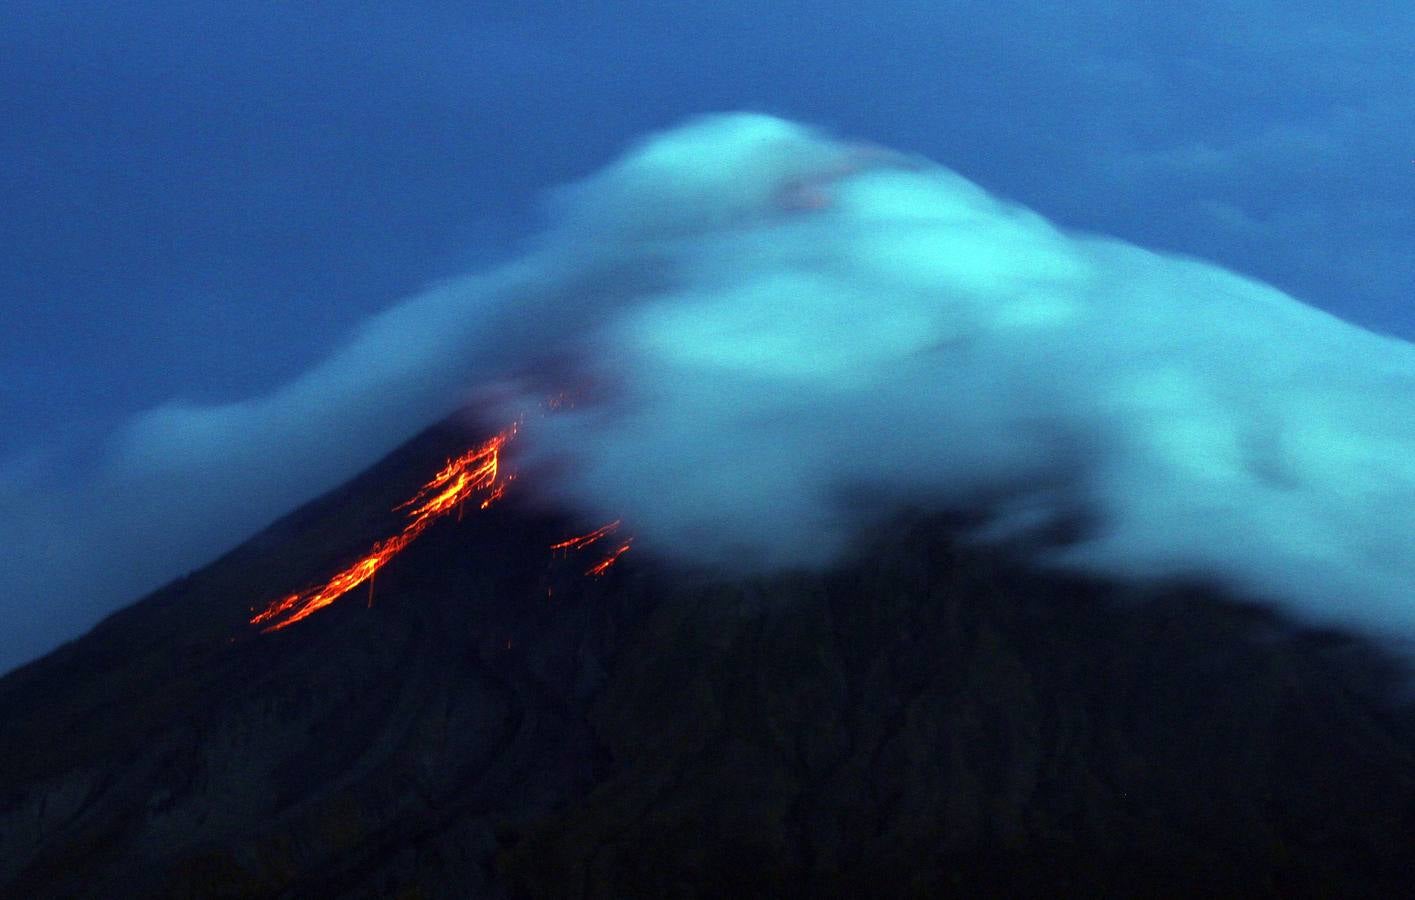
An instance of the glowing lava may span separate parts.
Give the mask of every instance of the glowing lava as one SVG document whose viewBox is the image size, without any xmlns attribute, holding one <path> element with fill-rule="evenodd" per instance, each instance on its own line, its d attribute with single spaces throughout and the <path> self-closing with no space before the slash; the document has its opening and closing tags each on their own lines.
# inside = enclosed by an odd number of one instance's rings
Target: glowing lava
<svg viewBox="0 0 1415 900">
<path fill-rule="evenodd" d="M 626 540 L 605 557 L 585 572 L 586 575 L 596 577 L 605 575 L 612 566 L 617 562 L 620 557 L 630 549 L 632 542 L 632 538 Z"/>
<path fill-rule="evenodd" d="M 622 520 L 616 520 L 601 527 L 582 535 L 575 536 L 551 545 L 551 551 L 563 551 L 567 554 L 586 548 L 617 531 Z M 585 571 L 585 575 L 598 577 L 604 575 L 624 553 L 629 550 L 633 539 L 627 538 L 615 549 L 593 566 Z"/>
<path fill-rule="evenodd" d="M 617 530 L 620 524 L 620 520 L 616 520 L 608 524 L 585 534 L 576 536 L 551 545 L 551 551 L 562 550 L 567 553 L 587 547 Z"/>
<path fill-rule="evenodd" d="M 375 573 L 412 542 L 436 520 L 455 510 L 460 511 L 464 502 L 480 491 L 483 495 L 479 506 L 484 509 L 503 496 L 508 478 L 501 477 L 500 454 L 505 444 L 515 436 L 518 427 L 514 425 L 484 443 L 451 460 L 410 499 L 394 509 L 408 509 L 408 521 L 400 533 L 375 544 L 365 556 L 321 584 L 273 602 L 250 619 L 251 625 L 264 625 L 262 633 L 282 629 L 329 605 L 366 581 L 371 583 Z"/>
</svg>

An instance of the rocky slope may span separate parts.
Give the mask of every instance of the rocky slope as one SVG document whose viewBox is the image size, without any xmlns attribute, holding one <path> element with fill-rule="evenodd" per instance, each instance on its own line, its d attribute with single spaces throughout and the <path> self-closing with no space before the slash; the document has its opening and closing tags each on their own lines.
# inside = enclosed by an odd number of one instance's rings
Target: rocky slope
<svg viewBox="0 0 1415 900">
<path fill-rule="evenodd" d="M 379 575 L 373 607 L 353 596 L 285 631 L 258 636 L 243 624 L 251 607 L 328 572 L 397 526 L 391 508 L 469 438 L 448 425 L 427 432 L 353 483 L 293 514 L 222 559 L 113 616 L 85 637 L 0 681 L 0 891 L 9 896 L 846 896 L 1053 893 L 1401 893 L 1415 874 L 1415 716 L 1392 695 L 1403 683 L 1373 649 L 1339 635 L 1302 633 L 1200 587 L 1132 588 L 1028 572 L 999 553 L 960 548 L 941 518 L 906 517 L 836 570 L 730 582 L 661 567 L 629 554 L 602 580 L 583 576 L 586 560 L 548 551 L 572 524 L 509 501 L 431 530 Z"/>
</svg>

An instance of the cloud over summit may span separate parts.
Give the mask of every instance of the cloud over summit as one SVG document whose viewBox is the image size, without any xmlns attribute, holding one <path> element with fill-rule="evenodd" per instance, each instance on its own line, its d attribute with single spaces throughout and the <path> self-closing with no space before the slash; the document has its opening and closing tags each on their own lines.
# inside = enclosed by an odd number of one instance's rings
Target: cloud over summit
<svg viewBox="0 0 1415 900">
<path fill-rule="evenodd" d="M 765 116 L 741 114 L 700 118 L 642 143 L 598 174 L 550 195 L 546 230 L 506 265 L 436 287 L 374 318 L 339 353 L 274 393 L 225 406 L 164 405 L 125 427 L 82 490 L 36 480 L 3 498 L 9 516 L 29 515 L 70 490 L 72 512 L 48 513 L 52 525 L 7 551 L 5 592 L 32 604 L 87 603 L 97 614 L 211 556 L 299 502 L 327 489 L 473 396 L 494 396 L 502 415 L 528 414 L 518 452 L 527 467 L 554 458 L 543 479 L 522 484 L 597 517 L 624 518 L 644 550 L 706 564 L 755 569 L 828 563 L 858 532 L 903 505 L 986 508 L 992 516 L 980 539 L 1024 539 L 1083 511 L 1096 529 L 1065 548 L 1028 539 L 1038 560 L 1124 577 L 1194 576 L 1214 579 L 1303 617 L 1403 639 L 1415 632 L 1415 558 L 1415 350 L 1407 342 L 1366 332 L 1266 286 L 1198 261 L 1156 254 L 1113 239 L 1068 233 L 943 168 Z M 604 388 L 574 408 L 534 413 L 554 383 Z M 76 596 L 82 576 L 116 564 L 132 574 L 107 596 Z M 57 639 L 38 621 L 19 652 L 30 653 Z"/>
</svg>

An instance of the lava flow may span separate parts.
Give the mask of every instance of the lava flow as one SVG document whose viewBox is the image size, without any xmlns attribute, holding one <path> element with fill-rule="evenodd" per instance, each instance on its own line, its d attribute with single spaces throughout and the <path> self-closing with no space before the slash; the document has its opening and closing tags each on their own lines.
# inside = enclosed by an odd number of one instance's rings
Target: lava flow
<svg viewBox="0 0 1415 900">
<path fill-rule="evenodd" d="M 462 506 L 474 493 L 483 492 L 480 507 L 484 509 L 503 495 L 508 478 L 501 478 L 500 453 L 505 444 L 515 436 L 518 427 L 513 426 L 452 460 L 412 497 L 394 509 L 408 509 L 408 522 L 398 534 L 376 543 L 365 556 L 321 584 L 293 594 L 272 603 L 249 620 L 251 625 L 264 625 L 261 632 L 271 632 L 288 626 L 329 605 L 366 581 L 371 583 L 374 574 L 413 541 L 435 521 Z"/>
<path fill-rule="evenodd" d="M 590 532 L 570 538 L 552 545 L 551 551 L 564 551 L 567 555 L 571 552 L 583 549 L 614 533 L 619 527 L 621 520 L 616 520 Z M 626 538 L 605 557 L 585 571 L 585 575 L 598 577 L 604 575 L 624 553 L 630 549 L 633 538 Z"/>
<path fill-rule="evenodd" d="M 551 551 L 565 551 L 567 555 L 571 551 L 579 550 L 589 546 L 617 530 L 620 524 L 620 520 L 616 520 L 585 534 L 576 536 L 551 545 Z"/>
<path fill-rule="evenodd" d="M 585 575 L 598 577 L 605 575 L 621 556 L 629 550 L 632 542 L 632 538 L 626 540 L 593 566 L 586 570 Z"/>
</svg>

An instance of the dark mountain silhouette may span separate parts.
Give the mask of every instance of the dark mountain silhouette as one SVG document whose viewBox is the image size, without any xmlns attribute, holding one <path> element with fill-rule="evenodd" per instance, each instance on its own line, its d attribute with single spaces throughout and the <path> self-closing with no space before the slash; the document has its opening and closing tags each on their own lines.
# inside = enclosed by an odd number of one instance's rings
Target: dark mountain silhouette
<svg viewBox="0 0 1415 900">
<path fill-rule="evenodd" d="M 1415 716 L 1395 698 L 1402 676 L 1373 649 L 1343 635 L 1302 632 L 1199 585 L 1137 588 L 1028 571 L 1001 551 L 962 547 L 944 517 L 905 515 L 834 570 L 731 581 L 674 569 L 630 553 L 602 579 L 582 574 L 594 556 L 555 557 L 548 547 L 583 526 L 509 498 L 488 510 L 438 524 L 379 574 L 374 605 L 355 595 L 284 631 L 260 636 L 245 624 L 252 607 L 328 574 L 398 527 L 393 507 L 475 436 L 446 424 L 430 430 L 351 483 L 297 511 L 223 558 L 108 618 L 88 635 L 0 680 L 0 890 L 13 897 L 110 896 L 908 896 L 1053 894 L 1405 894 L 1415 875 Z"/>
</svg>

